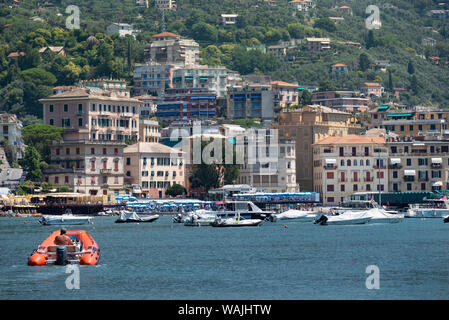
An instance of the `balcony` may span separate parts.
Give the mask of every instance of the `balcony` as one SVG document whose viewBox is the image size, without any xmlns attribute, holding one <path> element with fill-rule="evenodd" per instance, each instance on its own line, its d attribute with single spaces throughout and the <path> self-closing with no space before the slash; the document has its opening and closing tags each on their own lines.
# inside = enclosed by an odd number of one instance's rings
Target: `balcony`
<svg viewBox="0 0 449 320">
<path fill-rule="evenodd" d="M 100 173 L 103 174 L 111 174 L 112 173 L 112 169 L 100 169 Z"/>
<path fill-rule="evenodd" d="M 365 177 L 364 180 L 364 182 L 373 182 L 374 181 L 374 177 Z"/>
<path fill-rule="evenodd" d="M 377 165 L 373 165 L 373 168 L 376 169 L 386 169 L 386 166 L 384 165 L 379 166 Z"/>
<path fill-rule="evenodd" d="M 120 113 L 121 116 L 126 118 L 130 118 L 133 117 L 134 114 L 131 112 L 123 112 L 125 113 Z"/>
<path fill-rule="evenodd" d="M 413 176 L 404 176 L 404 181 L 407 182 L 413 182 L 415 181 L 415 177 Z"/>
<path fill-rule="evenodd" d="M 335 170 L 339 167 L 337 165 L 329 164 L 322 167 L 326 170 Z"/>
<path fill-rule="evenodd" d="M 362 180 L 359 178 L 353 178 L 352 177 L 351 182 L 359 182 Z"/>
<path fill-rule="evenodd" d="M 390 164 L 389 167 L 389 169 L 401 169 L 403 166 L 400 164 Z"/>
<path fill-rule="evenodd" d="M 339 178 L 338 181 L 339 182 L 343 183 L 341 182 L 346 182 L 349 180 L 346 178 L 341 179 L 343 178 Z"/>
</svg>

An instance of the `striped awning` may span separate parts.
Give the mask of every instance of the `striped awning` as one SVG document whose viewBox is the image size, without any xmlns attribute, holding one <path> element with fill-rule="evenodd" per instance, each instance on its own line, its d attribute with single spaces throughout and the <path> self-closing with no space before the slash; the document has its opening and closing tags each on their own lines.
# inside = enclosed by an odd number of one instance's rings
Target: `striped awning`
<svg viewBox="0 0 449 320">
<path fill-rule="evenodd" d="M 401 159 L 399 158 L 391 158 L 390 160 L 391 164 L 399 164 L 401 163 Z"/>
<path fill-rule="evenodd" d="M 433 164 L 442 164 L 442 158 L 433 158 L 431 159 L 432 163 Z"/>
<path fill-rule="evenodd" d="M 336 164 L 336 159 L 325 159 L 325 163 L 328 164 Z"/>
<path fill-rule="evenodd" d="M 404 170 L 404 175 L 409 176 L 414 176 L 416 175 L 416 171 L 414 170 Z"/>
</svg>

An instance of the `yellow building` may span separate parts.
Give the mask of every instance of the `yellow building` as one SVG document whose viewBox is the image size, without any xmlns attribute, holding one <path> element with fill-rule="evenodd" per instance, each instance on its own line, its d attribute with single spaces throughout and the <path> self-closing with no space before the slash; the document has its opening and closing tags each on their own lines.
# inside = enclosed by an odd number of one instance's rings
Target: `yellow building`
<svg viewBox="0 0 449 320">
<path fill-rule="evenodd" d="M 361 126 L 356 123 L 356 119 L 349 113 L 338 111 L 327 107 L 316 105 L 310 105 L 298 110 L 288 110 L 282 111 L 278 117 L 279 121 L 276 127 L 279 131 L 279 139 L 294 139 L 296 142 L 296 180 L 302 191 L 313 191 L 313 158 L 312 145 L 325 138 L 331 136 L 344 136 L 348 134 L 358 133 L 362 130 Z"/>
<path fill-rule="evenodd" d="M 350 195 L 356 192 L 387 191 L 388 183 L 387 161 L 388 155 L 384 137 L 378 137 L 351 135 L 342 136 L 334 136 L 328 137 L 318 142 L 313 145 L 313 163 L 314 191 L 320 193 L 322 201 L 324 205 L 337 205 L 345 202 Z"/>
</svg>

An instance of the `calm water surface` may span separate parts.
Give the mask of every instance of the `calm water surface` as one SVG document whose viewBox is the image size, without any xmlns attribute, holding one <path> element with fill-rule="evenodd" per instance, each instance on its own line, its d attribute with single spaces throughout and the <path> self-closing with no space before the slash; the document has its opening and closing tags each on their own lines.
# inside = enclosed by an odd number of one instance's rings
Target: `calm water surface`
<svg viewBox="0 0 449 320">
<path fill-rule="evenodd" d="M 77 226 L 70 228 L 88 230 L 101 248 L 101 257 L 98 266 L 80 266 L 80 290 L 66 289 L 66 268 L 61 266 L 29 267 L 26 262 L 30 254 L 56 227 L 39 225 L 36 218 L 0 218 L 0 247 L 3 253 L 0 257 L 0 299 L 226 299 L 449 299 L 449 224 L 444 224 L 441 219 L 407 219 L 398 224 L 347 226 L 317 226 L 310 223 L 287 222 L 288 228 L 282 223 L 265 223 L 255 228 L 218 228 L 206 227 L 194 228 L 172 223 L 170 216 L 164 216 L 152 224 L 114 224 L 116 217 L 95 217 L 93 225 Z M 380 290 L 368 290 L 364 284 L 368 276 L 365 269 L 370 265 L 377 265 L 380 270 Z"/>
</svg>

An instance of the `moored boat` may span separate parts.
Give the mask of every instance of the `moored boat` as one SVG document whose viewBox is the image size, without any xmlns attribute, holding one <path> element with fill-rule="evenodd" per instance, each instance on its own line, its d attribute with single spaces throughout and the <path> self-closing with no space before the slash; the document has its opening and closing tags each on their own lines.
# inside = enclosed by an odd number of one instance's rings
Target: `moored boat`
<svg viewBox="0 0 449 320">
<path fill-rule="evenodd" d="M 83 230 L 67 230 L 66 235 L 70 237 L 74 245 L 57 245 L 55 242 L 55 238 L 60 235 L 60 231 L 55 231 L 39 245 L 37 250 L 34 250 L 28 261 L 28 265 L 32 266 L 55 265 L 77 264 L 86 265 L 95 265 L 98 263 L 100 255 L 100 250 L 97 244 L 90 234 Z"/>
<path fill-rule="evenodd" d="M 270 214 L 267 218 L 268 221 L 274 222 L 278 220 L 290 220 L 302 222 L 309 222 L 314 221 L 314 220 L 317 215 L 317 213 L 312 211 L 296 210 L 291 209 L 291 210 L 276 214 Z"/>
<path fill-rule="evenodd" d="M 142 217 L 137 214 L 137 213 L 130 211 L 122 211 L 119 216 L 119 218 L 114 222 L 117 223 L 139 223 L 152 222 L 156 221 L 159 217 L 160 216 L 156 214 Z"/>
<path fill-rule="evenodd" d="M 215 221 L 211 223 L 211 226 L 216 227 L 253 227 L 258 226 L 264 221 L 260 219 L 241 219 L 240 215 L 236 213 L 236 216 L 231 218 L 232 217 L 218 217 Z"/>
<path fill-rule="evenodd" d="M 92 217 L 84 216 L 76 216 L 69 213 L 57 216 L 43 216 L 37 221 L 43 225 L 78 225 L 89 224 L 93 218 Z"/>
<path fill-rule="evenodd" d="M 342 214 L 336 215 L 325 215 L 321 214 L 315 219 L 314 224 L 325 225 L 353 225 L 364 224 L 370 221 L 371 217 L 366 215 L 366 212 L 351 211 L 347 211 Z"/>
</svg>

